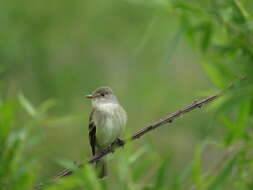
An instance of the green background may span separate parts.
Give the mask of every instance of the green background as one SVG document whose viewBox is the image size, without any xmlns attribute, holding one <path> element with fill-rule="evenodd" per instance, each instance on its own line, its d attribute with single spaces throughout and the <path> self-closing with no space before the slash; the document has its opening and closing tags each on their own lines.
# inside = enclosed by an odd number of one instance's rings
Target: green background
<svg viewBox="0 0 253 190">
<path fill-rule="evenodd" d="M 1 29 L 0 34 L 0 187 L 6 190 L 31 189 L 39 182 L 48 182 L 57 172 L 66 167 L 73 167 L 72 161 L 86 161 L 91 155 L 88 140 L 88 119 L 91 108 L 90 102 L 83 97 L 99 86 L 111 86 L 128 114 L 127 129 L 122 137 L 127 138 L 137 130 L 197 100 L 216 93 L 234 83 L 234 88 L 227 89 L 223 97 L 211 104 L 184 115 L 174 122 L 156 130 L 109 156 L 109 177 L 102 182 L 96 179 L 94 172 L 89 166 L 79 170 L 71 177 L 59 181 L 60 184 L 50 183 L 45 189 L 203 189 L 253 189 L 253 184 L 251 178 L 253 170 L 252 151 L 253 142 L 252 138 L 253 50 L 253 3 L 249 0 L 196 0 L 192 1 L 160 0 L 112 0 L 106 1 L 96 0 L 92 1 L 76 0 L 71 1 L 27 0 L 4 0 L 0 7 Z M 241 82 L 240 77 L 248 77 Z"/>
</svg>

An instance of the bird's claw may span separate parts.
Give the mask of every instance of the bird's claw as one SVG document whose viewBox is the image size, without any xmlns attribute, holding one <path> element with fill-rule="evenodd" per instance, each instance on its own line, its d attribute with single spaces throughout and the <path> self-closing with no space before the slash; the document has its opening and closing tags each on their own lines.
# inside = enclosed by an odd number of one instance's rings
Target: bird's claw
<svg viewBox="0 0 253 190">
<path fill-rule="evenodd" d="M 110 148 L 112 153 L 116 152 L 115 151 L 115 148 L 119 146 L 124 146 L 125 142 L 122 140 L 118 138 L 117 137 L 116 141 L 111 144 Z"/>
<path fill-rule="evenodd" d="M 117 139 L 115 143 L 119 146 L 124 146 L 125 144 L 126 143 L 122 140 L 118 138 Z"/>
</svg>

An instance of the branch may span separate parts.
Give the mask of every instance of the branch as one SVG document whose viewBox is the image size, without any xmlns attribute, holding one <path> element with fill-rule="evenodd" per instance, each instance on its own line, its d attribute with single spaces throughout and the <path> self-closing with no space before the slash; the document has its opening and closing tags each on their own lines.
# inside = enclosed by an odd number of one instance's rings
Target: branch
<svg viewBox="0 0 253 190">
<path fill-rule="evenodd" d="M 220 93 L 217 94 L 198 101 L 196 101 L 190 105 L 180 110 L 173 113 L 158 121 L 153 123 L 153 124 L 147 126 L 133 134 L 131 138 L 125 142 L 134 141 L 141 137 L 145 134 L 165 124 L 170 123 L 175 119 L 184 114 L 197 108 L 201 108 L 203 105 L 208 103 L 216 99 L 220 96 Z M 105 149 L 101 152 L 92 157 L 88 160 L 88 163 L 93 163 L 97 161 L 108 154 L 114 152 L 115 148 L 118 148 L 124 146 L 124 144 L 117 144 L 113 147 L 109 147 Z M 73 171 L 69 169 L 65 169 L 57 174 L 55 177 L 58 178 L 73 174 Z M 78 167 L 82 167 L 84 165 L 80 163 L 76 163 L 74 164 Z"/>
<path fill-rule="evenodd" d="M 97 161 L 108 154 L 114 152 L 115 149 L 124 146 L 124 144 L 128 142 L 137 140 L 145 134 L 159 127 L 168 123 L 171 123 L 173 120 L 186 113 L 201 107 L 204 105 L 209 103 L 215 100 L 223 94 L 225 90 L 235 87 L 233 83 L 226 88 L 222 91 L 216 94 L 203 99 L 198 101 L 193 102 L 192 104 L 187 106 L 182 109 L 175 112 L 158 121 L 153 123 L 153 124 L 147 126 L 133 134 L 132 136 L 123 143 L 119 143 L 115 144 L 116 145 L 112 147 L 110 146 L 89 159 L 87 163 L 93 163 Z M 57 174 L 54 178 L 55 179 L 56 179 L 73 174 L 73 170 L 69 169 L 64 169 L 64 170 L 58 173 Z M 42 182 L 35 187 L 36 190 L 40 189 L 43 185 Z M 74 163 L 77 167 L 81 168 L 84 164 L 82 163 Z M 245 77 L 244 77 L 243 77 L 239 79 L 244 81 Z"/>
</svg>

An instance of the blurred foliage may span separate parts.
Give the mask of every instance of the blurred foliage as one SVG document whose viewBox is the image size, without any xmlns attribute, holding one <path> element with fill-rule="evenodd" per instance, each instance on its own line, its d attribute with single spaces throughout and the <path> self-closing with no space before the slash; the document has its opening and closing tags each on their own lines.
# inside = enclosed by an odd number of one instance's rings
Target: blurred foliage
<svg viewBox="0 0 253 190">
<path fill-rule="evenodd" d="M 8 190 L 32 189 L 38 182 L 44 181 L 44 189 L 52 190 L 65 189 L 95 189 L 102 190 L 111 189 L 158 190 L 171 189 L 175 190 L 190 189 L 207 190 L 232 189 L 249 190 L 253 188 L 252 176 L 253 168 L 252 152 L 253 140 L 252 136 L 253 80 L 253 2 L 249 0 L 195 0 L 191 1 L 181 0 L 159 0 L 89 1 L 77 0 L 71 1 L 63 0 L 59 1 L 3 0 L 0 9 L 0 18 L 2 25 L 0 42 L 0 181 L 1 189 Z M 145 136 L 138 142 L 131 144 L 109 156 L 109 177 L 102 181 L 97 179 L 92 166 L 86 165 L 81 169 L 76 168 L 71 161 L 84 160 L 90 156 L 87 134 L 87 123 L 90 107 L 88 103 L 83 101 L 82 95 L 101 85 L 108 85 L 114 88 L 129 116 L 128 126 L 124 136 L 128 136 L 139 128 L 158 119 L 167 114 L 191 103 L 195 97 L 201 98 L 225 88 L 224 96 L 207 107 L 186 115 L 178 121 Z M 55 181 L 51 177 L 65 166 L 76 171 L 74 175 Z"/>
</svg>

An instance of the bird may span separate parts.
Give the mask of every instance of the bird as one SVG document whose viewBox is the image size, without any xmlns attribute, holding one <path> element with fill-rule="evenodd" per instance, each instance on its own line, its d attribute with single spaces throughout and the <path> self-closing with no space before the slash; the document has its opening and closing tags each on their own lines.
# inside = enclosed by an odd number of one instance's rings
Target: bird
<svg viewBox="0 0 253 190">
<path fill-rule="evenodd" d="M 124 143 L 120 138 L 125 128 L 127 120 L 127 114 L 123 107 L 120 104 L 116 96 L 113 92 L 111 88 L 106 86 L 98 88 L 89 95 L 86 95 L 86 98 L 91 99 L 92 106 L 92 110 L 90 114 L 88 131 L 89 135 L 89 141 L 93 157 L 95 154 L 100 152 L 109 146 L 112 146 L 116 144 L 120 144 Z M 104 158 L 103 158 L 95 162 L 95 167 L 99 178 L 104 178 L 107 174 L 106 162 Z"/>
</svg>

